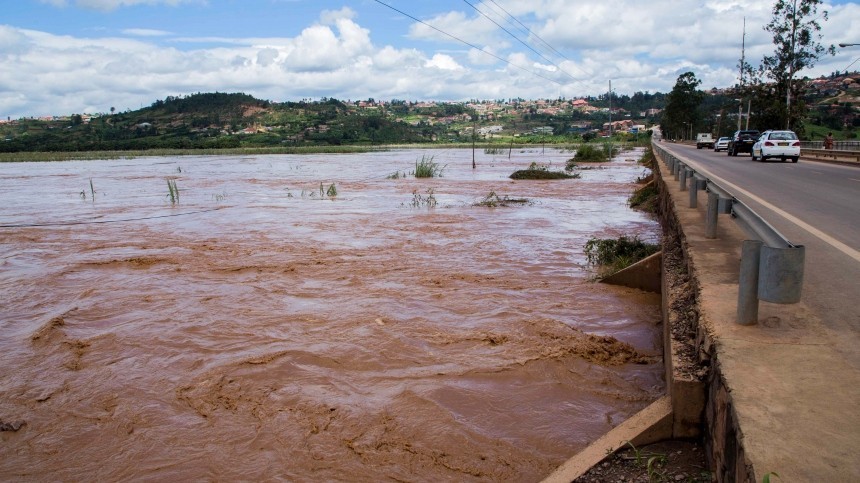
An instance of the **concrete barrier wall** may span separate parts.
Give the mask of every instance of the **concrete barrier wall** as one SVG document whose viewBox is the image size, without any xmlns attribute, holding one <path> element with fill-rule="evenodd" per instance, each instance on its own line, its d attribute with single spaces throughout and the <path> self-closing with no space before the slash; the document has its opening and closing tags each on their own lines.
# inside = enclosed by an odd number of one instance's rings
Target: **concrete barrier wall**
<svg viewBox="0 0 860 483">
<path fill-rule="evenodd" d="M 704 239 L 704 227 L 700 220 L 686 219 L 698 215 L 687 212 L 681 215 L 675 205 L 688 199 L 687 193 L 682 193 L 674 182 L 666 183 L 663 174 L 673 181 L 671 174 L 659 173 L 665 166 L 654 166 L 659 192 L 658 212 L 664 229 L 663 266 L 663 296 L 667 370 L 667 383 L 672 401 L 675 425 L 673 433 L 676 437 L 695 437 L 700 430 L 709 464 L 718 482 L 756 482 L 756 477 L 744 451 L 743 436 L 732 402 L 731 394 L 722 375 L 718 349 L 702 320 L 708 316 L 700 301 L 702 290 L 699 278 L 700 266 L 703 262 L 688 242 L 689 238 Z M 726 246 L 730 259 L 734 250 Z"/>
</svg>

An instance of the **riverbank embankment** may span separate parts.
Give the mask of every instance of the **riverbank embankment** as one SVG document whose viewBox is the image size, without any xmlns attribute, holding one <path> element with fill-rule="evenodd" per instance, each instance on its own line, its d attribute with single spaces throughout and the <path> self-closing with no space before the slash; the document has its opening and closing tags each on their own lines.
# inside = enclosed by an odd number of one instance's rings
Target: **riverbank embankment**
<svg viewBox="0 0 860 483">
<path fill-rule="evenodd" d="M 705 193 L 701 193 L 697 208 L 689 208 L 688 192 L 682 192 L 678 182 L 659 165 L 655 170 L 660 192 L 661 216 L 665 231 L 664 260 L 670 243 L 681 247 L 679 264 L 663 263 L 661 274 L 664 293 L 664 311 L 668 399 L 671 403 L 671 415 L 656 412 L 650 421 L 618 425 L 628 429 L 623 437 L 630 441 L 677 436 L 679 416 L 682 428 L 700 428 L 710 468 L 717 481 L 761 481 L 767 475 L 778 474 L 782 481 L 856 481 L 860 475 L 860 463 L 852 454 L 859 433 L 855 411 L 858 394 L 857 372 L 836 349 L 836 334 L 803 302 L 786 306 L 760 302 L 758 322 L 747 326 L 736 323 L 741 242 L 749 237 L 731 220 L 719 223 L 716 239 L 705 235 Z M 679 380 L 676 362 L 685 354 L 694 358 L 697 369 Z M 571 472 L 559 474 L 565 467 L 572 468 L 576 456 L 546 481 L 570 481 L 579 475 Z M 671 302 L 675 292 L 689 293 L 689 304 Z M 689 274 L 688 282 L 673 286 L 671 276 Z M 682 406 L 689 411 L 681 416 L 675 411 Z"/>
</svg>

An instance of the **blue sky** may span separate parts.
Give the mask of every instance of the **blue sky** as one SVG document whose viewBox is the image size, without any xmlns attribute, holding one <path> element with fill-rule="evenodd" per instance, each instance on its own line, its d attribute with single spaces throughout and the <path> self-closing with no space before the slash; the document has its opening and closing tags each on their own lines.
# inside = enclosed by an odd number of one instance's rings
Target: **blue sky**
<svg viewBox="0 0 860 483">
<path fill-rule="evenodd" d="M 0 116 L 7 118 L 136 109 L 163 97 L 201 92 L 245 92 L 274 102 L 307 98 L 445 100 L 576 97 L 604 93 L 610 79 L 617 93 L 669 91 L 680 73 L 693 70 L 705 88 L 730 86 L 736 82 L 744 15 L 747 23 L 747 58 L 755 65 L 772 50 L 770 36 L 761 28 L 770 20 L 772 1 L 707 0 L 687 1 L 661 0 L 469 0 L 384 0 L 388 4 L 467 43 L 460 42 L 372 0 L 19 0 L 5 3 L 0 21 Z M 860 43 L 860 5 L 843 0 L 824 3 L 831 19 L 822 23 L 825 44 Z M 844 69 L 860 56 L 860 47 L 842 49 L 802 75 L 814 76 Z M 496 20 L 498 26 L 476 10 Z"/>
</svg>

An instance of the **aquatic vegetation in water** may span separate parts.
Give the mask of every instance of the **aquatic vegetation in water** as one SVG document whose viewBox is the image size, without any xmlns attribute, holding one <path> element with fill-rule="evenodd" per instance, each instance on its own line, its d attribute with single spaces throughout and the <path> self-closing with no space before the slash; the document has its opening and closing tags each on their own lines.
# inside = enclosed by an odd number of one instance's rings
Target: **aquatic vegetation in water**
<svg viewBox="0 0 860 483">
<path fill-rule="evenodd" d="M 582 177 L 579 173 L 573 173 L 571 174 L 559 171 L 551 171 L 547 165 L 537 164 L 536 162 L 532 162 L 528 169 L 516 171 L 510 175 L 510 179 L 529 180 L 541 180 L 564 179 L 574 179 Z"/>
<path fill-rule="evenodd" d="M 436 206 L 437 202 L 435 197 L 433 188 L 428 188 L 425 195 L 420 194 L 417 190 L 412 191 L 413 197 L 410 206 L 416 208 L 423 207 L 432 208 Z"/>
<path fill-rule="evenodd" d="M 435 156 L 429 156 L 423 155 L 421 160 L 416 160 L 415 170 L 414 174 L 416 178 L 426 178 L 441 177 L 444 170 L 447 165 L 441 166 L 434 161 Z"/>
<path fill-rule="evenodd" d="M 167 195 L 173 205 L 179 201 L 179 190 L 175 179 L 167 179 L 167 183 L 169 192 Z"/>
<path fill-rule="evenodd" d="M 93 183 L 92 179 L 89 179 L 89 183 L 91 195 L 91 199 L 95 202 L 95 192 Z M 86 194 L 85 190 L 82 190 L 79 194 L 82 199 L 86 199 Z"/>
<path fill-rule="evenodd" d="M 324 187 L 323 183 L 320 183 L 320 198 L 327 197 L 332 198 L 336 197 L 338 193 L 336 187 L 334 183 L 330 184 L 328 188 L 324 192 Z"/>
<path fill-rule="evenodd" d="M 527 198 L 512 198 L 506 195 L 501 197 L 492 190 L 485 198 L 478 202 L 477 202 L 472 206 L 497 207 L 505 207 L 515 205 L 527 205 L 531 206 L 535 203 Z"/>
<path fill-rule="evenodd" d="M 507 150 L 509 149 L 498 147 L 493 147 L 491 148 L 485 148 L 484 151 L 485 154 L 497 155 L 506 154 Z"/>
</svg>

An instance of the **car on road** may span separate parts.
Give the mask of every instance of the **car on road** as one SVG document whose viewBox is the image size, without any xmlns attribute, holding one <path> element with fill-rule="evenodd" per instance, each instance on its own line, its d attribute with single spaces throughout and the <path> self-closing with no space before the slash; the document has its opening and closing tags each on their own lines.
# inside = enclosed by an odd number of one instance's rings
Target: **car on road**
<svg viewBox="0 0 860 483">
<path fill-rule="evenodd" d="M 788 159 L 797 164 L 800 154 L 800 142 L 797 136 L 793 131 L 783 130 L 770 130 L 764 132 L 754 144 L 752 148 L 751 155 L 753 161 L 764 161 L 769 158 L 779 158 L 784 162 Z"/>
<path fill-rule="evenodd" d="M 727 137 L 720 137 L 714 144 L 713 150 L 716 152 L 728 150 L 727 149 L 731 138 Z"/>
<path fill-rule="evenodd" d="M 739 130 L 734 133 L 729 142 L 727 149 L 727 156 L 736 156 L 740 153 L 744 152 L 748 153 L 752 153 L 752 147 L 760 135 L 760 132 L 756 130 Z"/>
<path fill-rule="evenodd" d="M 713 148 L 714 144 L 714 140 L 711 133 L 697 133 L 697 140 L 696 145 L 697 149 L 701 149 L 705 147 L 709 148 Z"/>
</svg>

